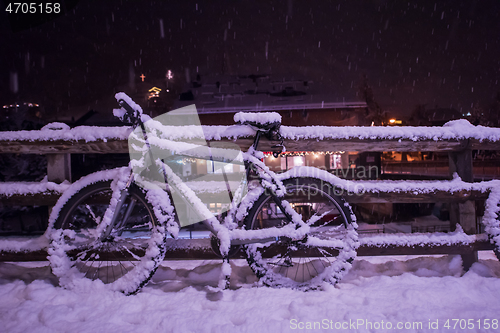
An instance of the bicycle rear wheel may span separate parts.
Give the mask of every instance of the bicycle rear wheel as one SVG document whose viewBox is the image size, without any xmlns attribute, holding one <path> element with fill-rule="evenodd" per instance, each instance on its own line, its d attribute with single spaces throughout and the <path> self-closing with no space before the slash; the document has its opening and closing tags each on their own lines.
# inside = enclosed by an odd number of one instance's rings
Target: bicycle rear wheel
<svg viewBox="0 0 500 333">
<path fill-rule="evenodd" d="M 306 240 L 298 241 L 285 241 L 263 244 L 252 244 L 246 246 L 246 257 L 251 268 L 265 285 L 280 287 L 289 287 L 303 290 L 316 289 L 324 282 L 337 283 L 348 270 L 356 254 L 357 242 L 357 227 L 350 207 L 339 195 L 335 195 L 333 186 L 318 179 L 308 178 L 291 178 L 283 182 L 287 191 L 284 198 L 298 213 L 302 215 L 303 221 L 309 224 L 311 228 Z M 267 193 L 263 193 L 254 204 L 246 218 L 245 225 L 247 229 L 262 229 L 272 227 L 279 227 L 288 223 L 271 196 Z"/>
<path fill-rule="evenodd" d="M 49 251 L 52 269 L 55 275 L 59 277 L 61 286 L 72 288 L 80 283 L 91 280 L 99 280 L 112 290 L 120 291 L 126 294 L 134 294 L 149 281 L 164 257 L 165 253 L 164 243 L 166 235 L 165 230 L 158 222 L 141 189 L 134 185 L 129 188 L 129 194 L 119 213 L 117 221 L 123 221 L 122 227 L 111 231 L 110 235 L 104 238 L 97 233 L 97 228 L 109 206 L 112 194 L 111 180 L 106 180 L 85 186 L 69 199 L 61 208 L 52 233 L 52 240 Z"/>
</svg>

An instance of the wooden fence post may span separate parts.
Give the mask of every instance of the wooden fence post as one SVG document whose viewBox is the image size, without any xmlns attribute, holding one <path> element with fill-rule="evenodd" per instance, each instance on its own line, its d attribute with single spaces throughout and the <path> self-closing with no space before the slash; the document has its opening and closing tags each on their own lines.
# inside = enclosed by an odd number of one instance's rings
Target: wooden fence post
<svg viewBox="0 0 500 333">
<path fill-rule="evenodd" d="M 472 201 L 467 201 L 462 203 L 450 203 L 450 220 L 453 229 L 458 222 L 466 234 L 477 234 L 475 203 Z M 458 152 L 449 152 L 449 168 L 451 176 L 456 172 L 464 182 L 473 182 L 473 165 L 472 150 L 467 148 L 468 142 L 467 143 L 466 148 Z M 467 270 L 478 260 L 477 253 L 477 251 L 471 250 L 461 254 L 464 269 Z"/>
<path fill-rule="evenodd" d="M 64 154 L 46 154 L 47 160 L 47 177 L 49 181 L 57 183 L 61 183 L 65 180 L 71 181 L 71 154 L 68 153 Z"/>
</svg>

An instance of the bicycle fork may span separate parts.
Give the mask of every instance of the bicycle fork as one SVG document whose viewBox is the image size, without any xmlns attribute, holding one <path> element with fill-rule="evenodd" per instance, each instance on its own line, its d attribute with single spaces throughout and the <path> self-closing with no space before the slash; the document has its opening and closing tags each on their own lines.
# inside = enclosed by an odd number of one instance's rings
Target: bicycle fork
<svg viewBox="0 0 500 333">
<path fill-rule="evenodd" d="M 121 190 L 120 197 L 118 201 L 114 210 L 113 215 L 109 224 L 106 228 L 105 232 L 101 236 L 101 241 L 108 239 L 114 229 L 118 231 L 117 234 L 119 236 L 121 235 L 126 222 L 130 216 L 134 208 L 136 201 L 133 197 L 126 211 L 121 220 L 118 220 L 118 217 L 123 206 L 129 194 L 128 190 L 134 179 L 134 175 L 135 174 L 131 173 L 125 187 Z"/>
</svg>

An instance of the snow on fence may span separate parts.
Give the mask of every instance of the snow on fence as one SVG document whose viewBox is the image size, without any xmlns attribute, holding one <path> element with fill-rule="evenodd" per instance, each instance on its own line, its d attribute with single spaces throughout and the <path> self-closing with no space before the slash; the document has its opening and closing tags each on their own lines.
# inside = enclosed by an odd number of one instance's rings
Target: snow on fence
<svg viewBox="0 0 500 333">
<path fill-rule="evenodd" d="M 299 127 L 281 126 L 281 132 L 288 151 L 398 151 L 402 152 L 421 151 L 448 152 L 450 173 L 455 173 L 461 178 L 450 181 L 419 182 L 411 181 L 396 182 L 388 181 L 352 182 L 351 186 L 361 185 L 366 190 L 363 194 L 345 196 L 350 203 L 413 202 L 451 202 L 450 220 L 459 223 L 466 235 L 470 235 L 467 242 L 462 234 L 455 237 L 455 241 L 437 242 L 431 238 L 401 242 L 391 237 L 375 242 L 365 242 L 358 251 L 360 255 L 376 255 L 428 253 L 461 253 L 464 260 L 464 266 L 469 266 L 475 259 L 477 250 L 493 248 L 487 238 L 476 235 L 476 221 L 474 201 L 487 199 L 492 188 L 500 186 L 494 181 L 473 184 L 472 150 L 500 150 L 500 129 L 472 125 L 463 119 L 447 123 L 442 127 L 329 127 L 319 126 Z M 61 130 L 50 127 L 37 131 L 0 132 L 0 153 L 45 154 L 48 160 L 47 183 L 0 183 L 0 205 L 53 205 L 67 185 L 64 181 L 71 180 L 70 153 L 89 154 L 128 153 L 127 139 L 132 129 L 128 127 L 94 127 L 82 126 L 71 129 L 61 126 Z M 246 126 L 235 125 L 231 126 L 203 126 L 204 135 L 208 142 L 215 141 L 234 141 L 244 150 L 248 149 L 253 141 L 254 130 Z M 171 140 L 192 139 L 192 132 L 172 127 L 164 137 Z M 266 152 L 275 143 L 262 139 L 260 149 Z M 12 259 L 12 253 L 2 252 L 0 260 Z M 186 254 L 190 257 L 206 257 L 211 255 L 204 253 Z M 37 254 L 45 259 L 43 250 Z M 490 218 L 497 212 L 490 212 Z"/>
<path fill-rule="evenodd" d="M 492 150 L 500 150 L 500 129 L 480 126 L 474 126 L 465 120 L 458 120 L 447 123 L 442 127 L 369 127 L 350 126 L 342 127 L 318 126 L 307 126 L 303 127 L 281 126 L 281 132 L 289 151 L 333 151 L 337 150 L 350 151 L 460 151 L 465 149 Z M 127 153 L 128 149 L 126 141 L 132 129 L 128 127 L 98 127 L 80 126 L 72 129 L 29 131 L 0 132 L 0 153 L 28 153 L 43 154 L 78 153 Z M 230 126 L 202 126 L 206 141 L 234 141 L 243 149 L 250 147 L 255 132 L 249 127 L 240 125 Z M 192 139 L 193 132 L 172 127 L 163 138 L 173 140 Z M 262 141 L 262 150 L 270 149 L 272 144 Z"/>
</svg>

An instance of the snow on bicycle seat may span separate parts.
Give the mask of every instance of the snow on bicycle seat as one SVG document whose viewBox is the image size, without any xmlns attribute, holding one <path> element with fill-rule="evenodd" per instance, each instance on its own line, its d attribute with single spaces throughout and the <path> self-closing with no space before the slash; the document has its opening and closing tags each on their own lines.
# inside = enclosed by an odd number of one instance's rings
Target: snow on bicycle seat
<svg viewBox="0 0 500 333">
<path fill-rule="evenodd" d="M 234 115 L 234 122 L 240 123 L 244 125 L 248 125 L 264 130 L 268 130 L 279 127 L 281 123 L 282 118 L 280 114 L 275 112 L 243 112 L 239 112 Z"/>
</svg>

